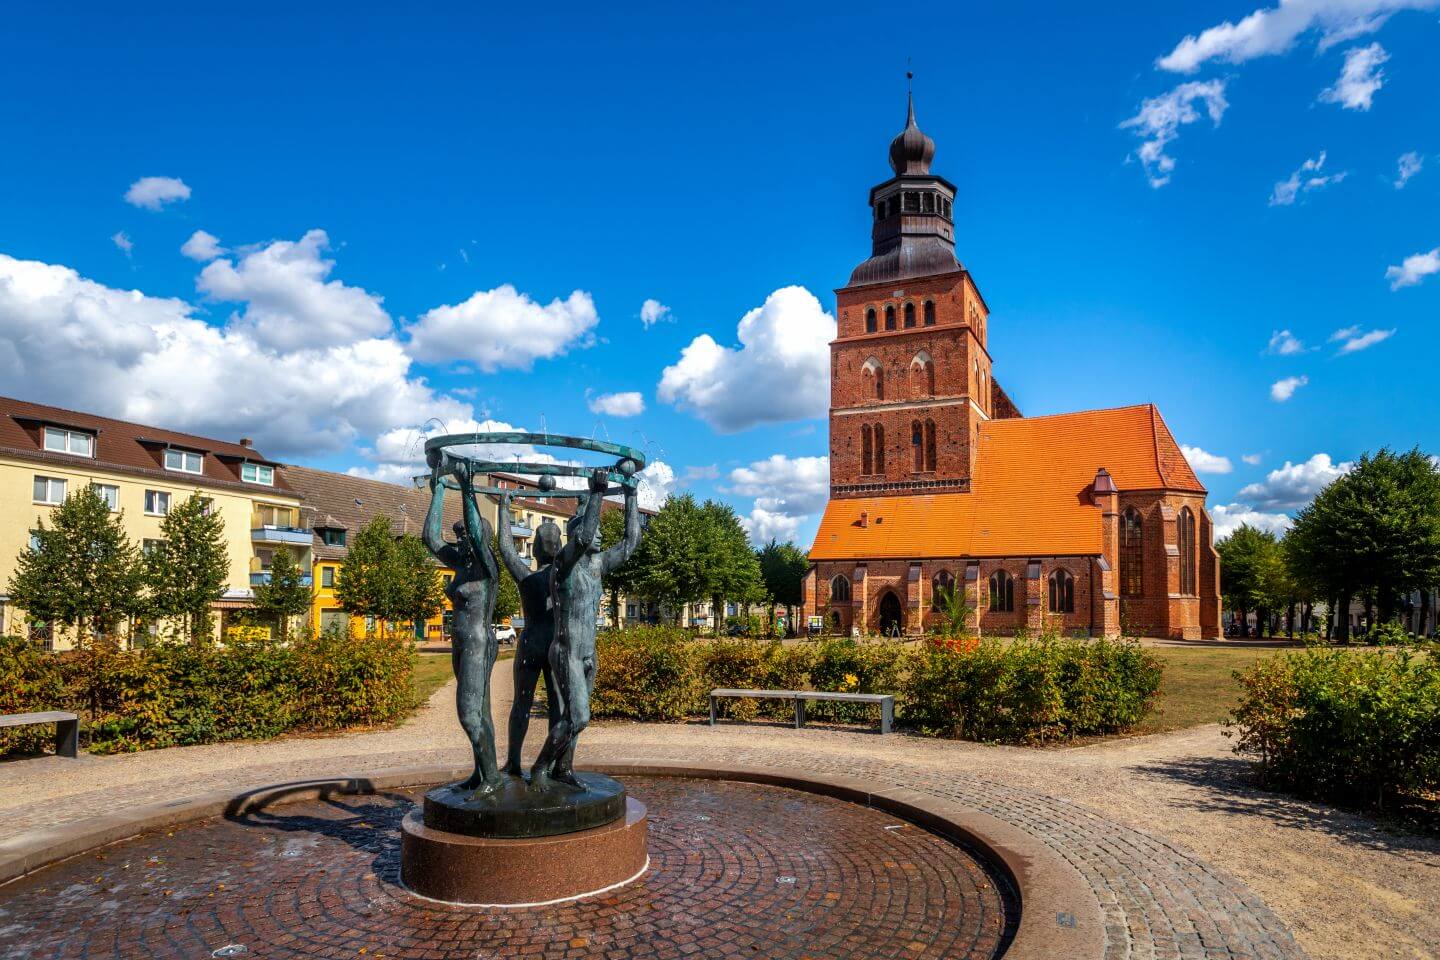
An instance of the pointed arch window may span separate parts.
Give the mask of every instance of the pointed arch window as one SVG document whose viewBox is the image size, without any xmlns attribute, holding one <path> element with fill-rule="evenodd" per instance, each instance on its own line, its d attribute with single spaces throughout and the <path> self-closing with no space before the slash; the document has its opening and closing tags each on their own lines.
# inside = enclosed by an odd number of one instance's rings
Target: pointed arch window
<svg viewBox="0 0 1440 960">
<path fill-rule="evenodd" d="M 916 324 L 916 314 L 914 302 L 906 302 L 903 307 L 904 317 L 903 323 L 905 328 L 913 328 Z"/>
<path fill-rule="evenodd" d="M 1074 613 L 1074 577 L 1067 571 L 1062 568 L 1052 573 L 1049 579 L 1049 612 L 1054 613 Z"/>
<path fill-rule="evenodd" d="M 884 426 L 877 423 L 874 427 L 874 472 L 882 475 L 885 471 L 885 449 Z"/>
<path fill-rule="evenodd" d="M 1120 589 L 1123 596 L 1140 596 L 1143 592 L 1143 520 L 1140 513 L 1133 507 L 1127 507 L 1120 517 L 1119 558 L 1119 569 Z"/>
<path fill-rule="evenodd" d="M 870 380 L 868 390 L 873 399 L 884 400 L 884 371 L 883 366 L 877 358 L 871 356 L 862 367 L 862 374 Z"/>
<path fill-rule="evenodd" d="M 845 603 L 851 601 L 851 585 L 849 579 L 842 574 L 835 576 L 830 582 L 830 600 L 834 603 Z"/>
<path fill-rule="evenodd" d="M 861 427 L 862 466 L 861 473 L 866 476 L 873 472 L 873 451 L 872 428 L 867 424 Z"/>
<path fill-rule="evenodd" d="M 1177 530 L 1179 551 L 1180 579 L 1180 593 L 1187 595 L 1196 595 L 1197 589 L 1195 527 L 1195 516 L 1188 506 L 1181 509 L 1177 522 Z"/>
<path fill-rule="evenodd" d="M 885 330 L 896 330 L 896 318 L 895 309 L 893 305 L 886 305 L 885 312 Z"/>
<path fill-rule="evenodd" d="M 920 420 L 913 420 L 911 427 L 911 439 L 913 454 L 913 471 L 918 472 L 925 470 L 924 451 L 924 431 Z"/>
<path fill-rule="evenodd" d="M 923 303 L 923 324 L 926 326 L 933 326 L 936 321 L 935 305 L 933 301 L 928 300 Z"/>
<path fill-rule="evenodd" d="M 910 368 L 912 394 L 916 396 L 933 396 L 935 391 L 935 383 L 934 364 L 929 355 L 922 349 L 912 360 Z"/>
<path fill-rule="evenodd" d="M 930 607 L 931 611 L 940 611 L 944 608 L 947 598 L 951 596 L 955 589 L 955 578 L 948 570 L 941 570 L 932 577 L 932 602 Z"/>
<path fill-rule="evenodd" d="M 1004 569 L 995 571 L 991 576 L 989 582 L 990 590 L 989 607 L 992 612 L 1014 612 L 1014 578 Z"/>
<path fill-rule="evenodd" d="M 865 316 L 865 331 L 869 333 L 877 332 L 877 315 L 875 309 L 873 308 L 867 308 Z"/>
<path fill-rule="evenodd" d="M 926 419 L 924 427 L 924 470 L 931 472 L 936 471 L 936 427 L 933 419 Z"/>
</svg>

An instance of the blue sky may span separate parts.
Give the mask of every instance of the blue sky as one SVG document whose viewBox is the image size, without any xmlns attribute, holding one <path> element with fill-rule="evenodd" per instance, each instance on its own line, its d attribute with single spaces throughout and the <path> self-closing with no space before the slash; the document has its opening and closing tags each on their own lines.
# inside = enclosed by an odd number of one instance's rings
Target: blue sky
<svg viewBox="0 0 1440 960">
<path fill-rule="evenodd" d="M 1440 0 L 1291 0 L 1278 9 L 1252 1 L 1199 4 L 912 4 L 891 23 L 873 5 L 575 6 L 424 5 L 413 8 L 252 4 L 229 16 L 178 5 L 32 5 L 8 12 L 0 53 L 0 392 L 225 437 L 253 435 L 268 455 L 395 478 L 408 475 L 418 431 L 491 421 L 631 441 L 660 461 L 652 488 L 728 498 L 754 530 L 809 543 L 824 499 L 826 329 L 836 288 L 868 253 L 867 188 L 889 176 L 885 148 L 904 121 L 904 67 L 913 59 L 918 123 L 938 143 L 934 169 L 957 184 L 956 249 L 989 301 L 996 376 L 1027 415 L 1153 401 L 1194 456 L 1222 527 L 1243 517 L 1273 526 L 1358 454 L 1384 445 L 1440 451 L 1430 348 L 1440 297 Z M 640 318 L 647 299 L 669 308 L 651 325 Z"/>
</svg>

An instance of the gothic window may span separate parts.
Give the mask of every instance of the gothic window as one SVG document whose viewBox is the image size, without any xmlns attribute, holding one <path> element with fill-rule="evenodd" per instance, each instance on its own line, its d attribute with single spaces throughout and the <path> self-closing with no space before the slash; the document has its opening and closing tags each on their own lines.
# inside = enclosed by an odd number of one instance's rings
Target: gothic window
<svg viewBox="0 0 1440 960">
<path fill-rule="evenodd" d="M 1119 575 L 1121 594 L 1129 596 L 1137 596 L 1143 593 L 1143 521 L 1139 512 L 1133 507 L 1127 507 L 1120 520 L 1119 555 Z"/>
<path fill-rule="evenodd" d="M 1074 613 L 1074 578 L 1068 571 L 1061 569 L 1051 574 L 1049 581 L 1049 611 L 1053 613 Z"/>
<path fill-rule="evenodd" d="M 904 304 L 904 327 L 909 328 L 915 327 L 916 322 L 916 317 L 915 306 L 912 301 Z"/>
<path fill-rule="evenodd" d="M 934 363 L 926 352 L 922 350 L 912 360 L 910 368 L 912 395 L 919 396 L 934 396 L 935 379 Z"/>
<path fill-rule="evenodd" d="M 831 602 L 849 602 L 851 599 L 851 585 L 849 580 L 843 574 L 834 576 L 830 583 L 830 598 Z"/>
<path fill-rule="evenodd" d="M 925 326 L 930 326 L 934 325 L 936 321 L 935 306 L 933 301 L 926 300 L 923 306 L 923 322 Z"/>
<path fill-rule="evenodd" d="M 879 474 L 885 474 L 885 449 L 884 426 L 877 423 L 874 427 L 874 473 Z"/>
<path fill-rule="evenodd" d="M 924 429 L 924 470 L 932 472 L 936 470 L 936 428 L 933 420 L 927 418 Z"/>
<path fill-rule="evenodd" d="M 1179 543 L 1180 581 L 1180 593 L 1193 596 L 1197 591 L 1195 527 L 1195 516 L 1187 506 L 1181 510 L 1177 523 L 1177 531 Z"/>
<path fill-rule="evenodd" d="M 861 426 L 862 467 L 861 474 L 866 475 L 873 473 L 872 430 L 869 424 Z"/>
<path fill-rule="evenodd" d="M 877 331 L 877 316 L 874 308 L 867 308 L 865 318 L 865 331 L 869 334 Z"/>
<path fill-rule="evenodd" d="M 946 600 L 955 590 L 955 583 L 953 575 L 947 571 L 941 570 L 932 577 L 932 596 L 931 611 L 942 611 Z"/>
<path fill-rule="evenodd" d="M 885 309 L 885 330 L 892 330 L 896 329 L 896 320 L 895 309 L 893 305 L 887 305 Z"/>
<path fill-rule="evenodd" d="M 862 373 L 870 382 L 867 390 L 876 400 L 884 400 L 884 372 L 883 367 L 876 357 L 870 357 L 863 366 Z"/>
<path fill-rule="evenodd" d="M 989 581 L 990 591 L 989 609 L 994 612 L 1014 612 L 1014 579 L 1008 572 L 1002 569 L 992 574 Z"/>
<path fill-rule="evenodd" d="M 911 426 L 913 457 L 913 471 L 918 472 L 925 470 L 924 457 L 924 432 L 920 420 L 914 420 Z"/>
</svg>

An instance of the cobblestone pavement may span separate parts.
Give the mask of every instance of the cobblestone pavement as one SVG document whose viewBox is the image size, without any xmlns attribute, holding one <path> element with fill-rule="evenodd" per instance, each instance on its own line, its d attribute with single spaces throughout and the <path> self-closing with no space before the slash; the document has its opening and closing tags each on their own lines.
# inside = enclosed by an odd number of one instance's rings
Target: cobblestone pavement
<svg viewBox="0 0 1440 960">
<path fill-rule="evenodd" d="M 775 725 L 664 725 L 611 723 L 594 726 L 581 741 L 580 759 L 762 765 L 862 777 L 952 799 L 1004 819 L 1046 842 L 1090 882 L 1105 912 L 1108 960 L 1168 958 L 1289 958 L 1436 957 L 1440 934 L 1432 900 L 1440 882 L 1440 842 L 1384 831 L 1360 817 L 1252 790 L 1215 727 L 1068 749 L 1039 750 L 982 746 L 896 735 L 882 739 L 870 731 L 816 727 L 798 731 Z M 446 689 L 412 722 L 391 730 L 320 739 L 292 738 L 260 744 L 226 744 L 75 761 L 49 757 L 0 765 L 0 837 L 85 817 L 93 810 L 320 776 L 359 775 L 386 767 L 459 763 L 469 754 L 453 713 L 453 690 Z M 501 671 L 496 673 L 496 717 L 504 717 L 509 695 Z"/>
<path fill-rule="evenodd" d="M 202 960 L 227 947 L 270 960 L 327 956 L 460 960 L 479 956 L 602 957 L 612 960 L 703 958 L 991 960 L 1013 933 L 1019 907 L 1005 884 L 969 853 L 921 829 L 901 824 L 879 811 L 822 796 L 753 784 L 629 777 L 626 786 L 650 806 L 650 867 L 642 878 L 608 894 L 546 908 L 482 910 L 423 901 L 399 887 L 398 820 L 421 796 L 418 790 L 290 804 L 231 820 L 216 818 L 112 846 L 17 881 L 0 904 L 0 960 L 88 960 L 96 958 Z"/>
</svg>

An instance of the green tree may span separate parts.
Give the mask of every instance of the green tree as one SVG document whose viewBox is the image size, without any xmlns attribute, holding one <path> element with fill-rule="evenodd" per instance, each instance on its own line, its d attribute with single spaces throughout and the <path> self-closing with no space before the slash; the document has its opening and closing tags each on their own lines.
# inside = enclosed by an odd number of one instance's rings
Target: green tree
<svg viewBox="0 0 1440 960">
<path fill-rule="evenodd" d="M 492 550 L 497 559 L 499 581 L 496 591 L 494 618 L 497 623 L 505 618 L 514 616 L 521 611 L 521 599 L 518 585 L 503 562 L 500 561 L 498 534 L 492 538 Z"/>
<path fill-rule="evenodd" d="M 1215 547 L 1220 559 L 1222 597 L 1227 607 L 1236 613 L 1243 625 L 1250 611 L 1257 613 L 1257 630 L 1263 634 L 1268 627 L 1268 616 L 1275 603 L 1272 592 L 1284 570 L 1284 562 L 1279 543 L 1273 534 L 1242 523 L 1240 528 L 1216 543 Z"/>
<path fill-rule="evenodd" d="M 408 622 L 418 626 L 436 615 L 442 609 L 445 597 L 442 584 L 431 553 L 419 537 L 406 534 L 393 541 L 392 563 L 394 567 L 393 580 L 396 586 L 393 602 L 383 616 L 385 620 L 392 622 Z"/>
<path fill-rule="evenodd" d="M 90 486 L 72 492 L 52 514 L 50 528 L 41 519 L 32 533 L 33 546 L 22 549 L 8 587 L 9 601 L 26 612 L 32 620 L 70 625 L 76 632 L 77 643 L 85 644 L 92 628 L 102 634 L 111 634 L 117 625 L 139 612 L 142 604 L 142 574 L 136 551 L 121 527 L 121 514 L 111 512 L 103 499 Z"/>
<path fill-rule="evenodd" d="M 620 595 L 637 593 L 637 560 L 634 556 L 604 577 L 604 587 L 610 597 L 611 623 L 618 626 L 620 622 Z M 601 547 L 606 550 L 619 544 L 624 539 L 625 521 L 624 511 L 611 509 L 602 512 L 600 525 Z"/>
<path fill-rule="evenodd" d="M 803 579 L 810 566 L 807 555 L 792 543 L 778 544 L 774 538 L 756 553 L 764 586 L 772 604 L 770 620 L 774 620 L 774 604 L 785 606 L 787 621 L 793 626 L 793 608 L 803 604 Z"/>
<path fill-rule="evenodd" d="M 145 580 L 149 587 L 151 609 L 157 616 L 180 619 L 184 633 L 195 645 L 210 639 L 213 624 L 212 603 L 224 594 L 230 566 L 222 517 L 211 510 L 211 500 L 197 492 L 170 510 L 161 524 L 161 542 L 144 556 Z"/>
<path fill-rule="evenodd" d="M 712 619 L 717 636 L 723 626 L 725 603 L 731 600 L 744 604 L 760 600 L 764 595 L 764 585 L 757 556 L 751 547 L 745 530 L 731 505 L 707 500 L 700 509 L 704 544 L 710 555 L 705 566 L 707 574 L 704 595 L 708 595 L 712 603 Z"/>
<path fill-rule="evenodd" d="M 708 526 L 701 508 L 690 493 L 671 497 L 651 520 L 638 548 L 628 564 L 633 568 L 633 586 L 637 596 L 666 604 L 678 622 L 684 604 L 700 601 L 709 593 L 714 552 L 705 542 Z"/>
<path fill-rule="evenodd" d="M 376 515 L 356 536 L 350 544 L 336 583 L 336 596 L 342 607 L 352 616 L 366 617 L 381 625 L 382 634 L 392 624 L 401 622 L 422 623 L 438 613 L 444 601 L 443 588 L 429 550 L 420 539 L 412 535 L 394 536 L 390 519 L 384 515 Z"/>
<path fill-rule="evenodd" d="M 257 619 L 275 626 L 278 634 L 282 639 L 288 636 L 289 619 L 307 614 L 311 607 L 313 598 L 311 588 L 302 581 L 306 571 L 296 562 L 289 548 L 281 547 L 276 552 L 271 562 L 268 581 L 254 587 L 253 609 Z"/>
</svg>

